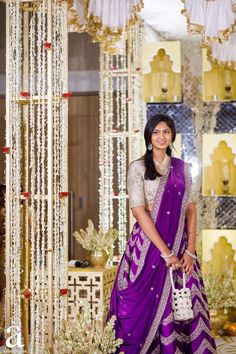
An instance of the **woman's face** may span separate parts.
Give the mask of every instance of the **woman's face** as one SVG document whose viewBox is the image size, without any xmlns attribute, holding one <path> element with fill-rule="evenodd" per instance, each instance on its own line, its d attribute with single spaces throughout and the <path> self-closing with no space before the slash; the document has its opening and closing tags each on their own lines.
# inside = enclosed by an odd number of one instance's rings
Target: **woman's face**
<svg viewBox="0 0 236 354">
<path fill-rule="evenodd" d="M 165 149 L 166 150 L 168 146 L 172 143 L 172 134 L 171 130 L 166 123 L 167 122 L 159 122 L 161 123 L 157 124 L 153 131 L 151 139 L 151 142 L 153 146 L 153 148 L 164 150 Z"/>
</svg>

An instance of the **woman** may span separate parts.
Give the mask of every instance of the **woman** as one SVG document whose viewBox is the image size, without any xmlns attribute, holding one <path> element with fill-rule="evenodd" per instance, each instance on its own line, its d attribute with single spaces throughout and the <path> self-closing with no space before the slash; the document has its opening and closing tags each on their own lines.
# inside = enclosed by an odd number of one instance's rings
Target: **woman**
<svg viewBox="0 0 236 354">
<path fill-rule="evenodd" d="M 126 249 L 120 264 L 111 297 L 109 316 L 116 315 L 116 336 L 124 341 L 118 351 L 127 354 L 142 354 L 151 353 L 172 354 L 179 353 L 188 354 L 192 353 L 197 354 L 216 353 L 215 344 L 211 331 L 206 296 L 195 249 L 196 233 L 196 209 L 191 196 L 191 183 L 190 165 L 179 159 L 171 157 L 171 148 L 176 136 L 176 130 L 173 120 L 165 114 L 158 114 L 147 121 L 144 134 L 147 150 L 143 157 L 131 163 L 128 173 L 128 190 L 132 212 L 137 221 L 128 240 Z M 176 287 L 181 287 L 182 281 L 182 272 L 186 273 L 187 285 L 191 290 L 194 316 L 194 320 L 182 322 L 174 322 L 171 304 L 171 286 L 169 272 L 169 266 L 176 270 L 175 275 Z"/>
</svg>

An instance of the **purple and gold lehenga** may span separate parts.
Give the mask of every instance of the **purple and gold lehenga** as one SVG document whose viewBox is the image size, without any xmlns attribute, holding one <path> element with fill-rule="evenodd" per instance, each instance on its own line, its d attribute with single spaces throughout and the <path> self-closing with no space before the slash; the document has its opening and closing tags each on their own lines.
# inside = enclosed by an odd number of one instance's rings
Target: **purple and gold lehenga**
<svg viewBox="0 0 236 354">
<path fill-rule="evenodd" d="M 123 352 L 127 354 L 149 354 L 153 353 L 170 354 L 182 353 L 187 354 L 199 354 L 216 353 L 215 343 L 211 331 L 206 297 L 202 278 L 198 261 L 195 262 L 193 274 L 187 277 L 187 286 L 191 289 L 194 317 L 192 321 L 176 322 L 173 319 L 171 304 L 171 286 L 169 272 L 164 261 L 160 256 L 160 252 L 144 233 L 136 221 L 128 241 L 126 249 L 120 264 L 111 297 L 109 318 L 113 314 L 117 317 L 115 325 L 116 336 L 124 341 L 118 352 Z M 180 258 L 183 254 L 187 244 L 187 224 L 185 215 L 191 191 L 191 177 L 189 165 L 176 158 L 171 158 L 169 172 L 161 178 L 155 198 L 153 211 L 149 213 L 158 231 L 170 249 L 174 250 L 175 254 Z M 182 273 L 179 269 L 175 274 L 176 288 L 182 285 Z"/>
</svg>

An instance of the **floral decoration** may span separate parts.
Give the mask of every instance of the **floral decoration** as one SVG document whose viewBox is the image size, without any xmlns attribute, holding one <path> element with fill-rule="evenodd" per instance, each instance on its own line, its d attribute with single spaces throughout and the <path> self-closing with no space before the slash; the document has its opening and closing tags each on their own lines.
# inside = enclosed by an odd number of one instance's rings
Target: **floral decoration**
<svg viewBox="0 0 236 354">
<path fill-rule="evenodd" d="M 209 308 L 212 310 L 225 309 L 231 307 L 235 307 L 236 289 L 236 281 L 231 278 L 227 273 L 222 275 L 212 273 L 208 273 L 204 278 L 206 293 L 208 301 Z"/>
<path fill-rule="evenodd" d="M 88 226 L 85 230 L 81 229 L 80 232 L 76 231 L 74 232 L 74 236 L 78 242 L 79 243 L 81 244 L 83 248 L 89 251 L 96 251 L 94 250 L 104 251 L 107 255 L 111 255 L 112 253 L 112 248 L 114 243 L 118 236 L 118 230 L 113 228 L 111 228 L 106 232 L 105 233 L 102 229 L 96 230 L 92 221 L 89 218 L 88 222 Z"/>
<path fill-rule="evenodd" d="M 104 325 L 103 321 L 104 317 L 104 308 L 99 308 L 98 313 L 95 319 L 91 319 L 89 304 L 84 303 L 74 320 L 63 321 L 62 328 L 60 332 L 55 336 L 57 349 L 62 354 L 84 354 L 115 353 L 117 349 L 122 343 L 122 339 L 116 339 L 114 330 L 115 316 L 114 316 Z"/>
</svg>

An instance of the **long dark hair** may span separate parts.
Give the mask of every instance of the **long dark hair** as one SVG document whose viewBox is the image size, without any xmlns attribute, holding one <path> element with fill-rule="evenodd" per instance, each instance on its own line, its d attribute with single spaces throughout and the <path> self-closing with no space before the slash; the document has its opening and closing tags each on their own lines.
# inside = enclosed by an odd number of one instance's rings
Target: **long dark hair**
<svg viewBox="0 0 236 354">
<path fill-rule="evenodd" d="M 154 180 L 157 176 L 159 177 L 161 176 L 156 170 L 153 160 L 153 151 L 148 149 L 148 145 L 152 142 L 151 141 L 152 134 L 156 126 L 161 122 L 165 122 L 170 129 L 172 133 L 172 144 L 175 140 L 176 136 L 176 130 L 174 122 L 168 115 L 164 114 L 157 114 L 148 119 L 148 120 L 145 127 L 144 134 L 145 141 L 146 145 L 146 151 L 143 157 L 145 166 L 146 167 L 145 176 L 144 176 L 146 180 Z M 168 156 L 172 156 L 172 151 L 170 147 L 171 146 L 168 146 L 166 152 Z"/>
</svg>

